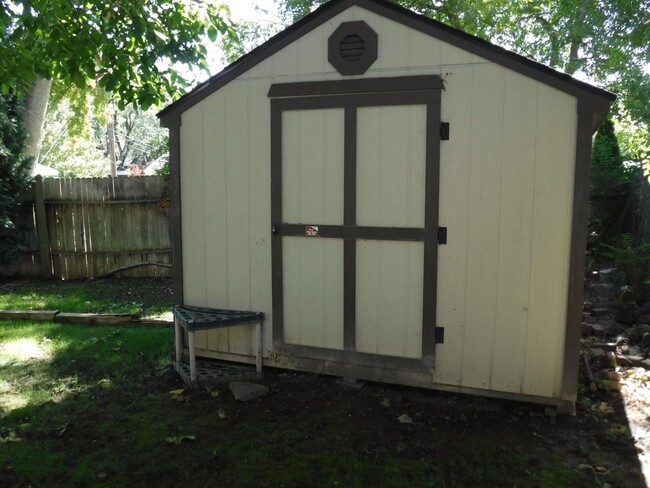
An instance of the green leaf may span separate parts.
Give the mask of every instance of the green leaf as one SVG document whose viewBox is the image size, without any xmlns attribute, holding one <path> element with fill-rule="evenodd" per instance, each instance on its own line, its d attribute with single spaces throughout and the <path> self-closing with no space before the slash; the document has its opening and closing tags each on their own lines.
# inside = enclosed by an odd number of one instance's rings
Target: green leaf
<svg viewBox="0 0 650 488">
<path fill-rule="evenodd" d="M 213 25 L 209 25 L 207 31 L 208 38 L 213 42 L 216 42 L 218 34 L 217 30 Z"/>
</svg>

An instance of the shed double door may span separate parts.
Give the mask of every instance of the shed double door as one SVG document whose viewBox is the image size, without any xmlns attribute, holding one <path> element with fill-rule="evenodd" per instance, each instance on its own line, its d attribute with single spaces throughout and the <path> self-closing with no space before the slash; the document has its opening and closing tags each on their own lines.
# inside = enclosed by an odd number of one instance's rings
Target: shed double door
<svg viewBox="0 0 650 488">
<path fill-rule="evenodd" d="M 276 348 L 299 356 L 359 364 L 400 368 L 432 368 L 434 351 L 437 235 L 440 102 L 438 89 L 383 93 L 338 93 L 322 95 L 274 98 L 272 104 L 273 331 Z"/>
</svg>

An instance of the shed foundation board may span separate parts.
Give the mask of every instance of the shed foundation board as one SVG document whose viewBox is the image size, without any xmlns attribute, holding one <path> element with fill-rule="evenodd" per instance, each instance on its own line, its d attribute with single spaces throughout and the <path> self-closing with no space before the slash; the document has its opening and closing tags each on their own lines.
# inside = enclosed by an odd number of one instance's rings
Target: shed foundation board
<svg viewBox="0 0 650 488">
<path fill-rule="evenodd" d="M 274 367 L 293 370 L 341 377 L 346 379 L 371 381 L 381 383 L 394 384 L 447 392 L 482 396 L 486 397 L 509 400 L 542 404 L 557 407 L 559 412 L 572 412 L 575 399 L 568 400 L 500 391 L 453 386 L 434 382 L 430 373 L 356 365 L 334 361 L 321 361 L 310 358 L 277 355 L 272 358 L 264 358 L 264 367 Z M 252 363 L 254 358 L 246 357 L 206 350 L 197 352 L 206 357 L 228 361 Z"/>
</svg>

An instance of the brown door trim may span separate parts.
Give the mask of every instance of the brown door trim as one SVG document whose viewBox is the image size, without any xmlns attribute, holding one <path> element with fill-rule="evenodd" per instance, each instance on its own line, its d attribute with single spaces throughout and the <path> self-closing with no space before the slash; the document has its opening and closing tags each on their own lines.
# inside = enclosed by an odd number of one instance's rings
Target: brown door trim
<svg viewBox="0 0 650 488">
<path fill-rule="evenodd" d="M 271 214 L 273 226 L 272 259 L 273 340 L 278 349 L 302 355 L 312 354 L 324 359 L 343 358 L 350 361 L 403 369 L 433 368 L 435 349 L 437 272 L 437 246 L 440 149 L 439 135 L 442 84 L 438 76 L 426 76 L 328 82 L 314 82 L 273 85 L 268 95 L 295 96 L 291 98 L 275 98 L 271 100 Z M 356 227 L 356 173 L 357 109 L 362 106 L 426 105 L 427 110 L 426 131 L 425 221 L 423 228 Z M 422 346 L 422 359 L 409 359 L 359 353 L 355 350 L 356 290 L 356 239 L 422 241 L 424 248 L 424 260 Z M 344 108 L 344 226 L 321 225 L 317 222 L 284 223 L 282 217 L 282 113 L 287 110 L 312 110 L 327 108 Z M 291 345 L 284 342 L 283 269 L 282 236 L 302 236 L 306 238 L 344 238 L 344 351 L 331 351 L 325 354 L 321 348 Z M 307 237 L 306 225 L 318 225 L 318 237 Z M 317 88 L 326 89 L 328 94 L 314 94 Z M 365 82 L 370 92 L 363 92 Z"/>
</svg>

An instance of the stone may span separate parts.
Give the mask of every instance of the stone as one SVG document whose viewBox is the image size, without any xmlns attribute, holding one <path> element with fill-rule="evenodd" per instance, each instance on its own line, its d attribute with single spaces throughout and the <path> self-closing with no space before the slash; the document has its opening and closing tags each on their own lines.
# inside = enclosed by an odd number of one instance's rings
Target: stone
<svg viewBox="0 0 650 488">
<path fill-rule="evenodd" d="M 646 360 L 641 356 L 627 355 L 623 355 L 617 354 L 616 357 L 617 364 L 624 367 L 646 367 L 643 362 L 650 362 Z"/>
<path fill-rule="evenodd" d="M 630 345 L 636 345 L 640 343 L 642 339 L 642 333 L 638 330 L 636 328 L 632 328 L 628 333 L 628 340 Z"/>
<path fill-rule="evenodd" d="M 622 324 L 616 323 L 609 328 L 608 332 L 610 336 L 619 336 L 623 335 L 627 332 L 628 328 Z"/>
<path fill-rule="evenodd" d="M 597 337 L 603 337 L 607 336 L 608 328 L 598 323 L 595 324 L 591 324 L 592 332 L 593 335 Z"/>
<path fill-rule="evenodd" d="M 598 370 L 603 369 L 609 367 L 610 361 L 605 350 L 597 348 L 593 348 L 595 349 L 591 349 L 591 365 L 594 370 Z"/>
<path fill-rule="evenodd" d="M 637 318 L 636 323 L 641 324 L 650 324 L 650 314 L 644 314 L 642 315 L 641 315 Z"/>
<path fill-rule="evenodd" d="M 229 387 L 236 401 L 248 401 L 260 397 L 265 396 L 269 394 L 269 388 L 260 384 L 249 382 L 230 382 Z"/>
<path fill-rule="evenodd" d="M 591 316 L 596 317 L 604 316 L 610 313 L 610 311 L 608 308 L 600 307 L 595 307 L 597 308 L 592 308 L 591 312 Z"/>
<path fill-rule="evenodd" d="M 617 322 L 610 316 L 600 316 L 602 317 L 597 317 L 594 322 L 602 325 L 606 327 L 610 327 L 616 324 Z"/>
<path fill-rule="evenodd" d="M 633 327 L 639 330 L 643 333 L 650 333 L 650 325 L 649 325 L 646 323 L 641 323 L 636 325 Z"/>
<path fill-rule="evenodd" d="M 581 326 L 582 330 L 582 335 L 585 336 L 589 336 L 593 335 L 593 329 L 592 325 L 585 322 L 582 322 Z"/>
<path fill-rule="evenodd" d="M 641 315 L 640 311 L 640 307 L 634 302 L 624 302 L 616 312 L 613 318 L 618 322 L 626 324 L 634 324 Z"/>
<path fill-rule="evenodd" d="M 641 356 L 641 348 L 640 348 L 637 346 L 630 346 L 629 345 L 627 354 L 631 356 Z"/>
<path fill-rule="evenodd" d="M 411 418 L 408 414 L 401 414 L 397 419 L 400 423 L 407 424 L 413 424 L 413 420 Z"/>
<path fill-rule="evenodd" d="M 610 351 L 615 352 L 617 349 L 617 344 L 614 342 L 595 342 L 591 344 L 591 348 L 593 349 L 597 349 L 605 351 Z"/>
<path fill-rule="evenodd" d="M 605 269 L 601 269 L 598 273 L 599 277 L 599 281 L 602 283 L 611 283 L 613 280 L 613 276 L 616 271 L 616 268 L 607 268 Z"/>
</svg>

